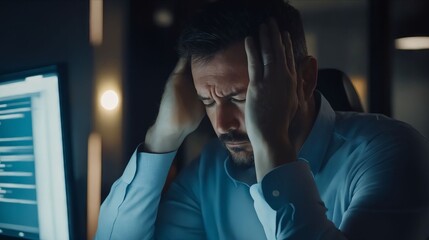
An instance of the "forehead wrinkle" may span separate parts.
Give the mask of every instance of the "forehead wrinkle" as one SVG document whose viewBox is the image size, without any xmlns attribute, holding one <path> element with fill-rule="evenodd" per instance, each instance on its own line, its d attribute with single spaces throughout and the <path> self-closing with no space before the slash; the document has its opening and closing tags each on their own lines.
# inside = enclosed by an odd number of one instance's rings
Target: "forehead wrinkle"
<svg viewBox="0 0 429 240">
<path fill-rule="evenodd" d="M 243 43 L 232 46 L 216 54 L 209 60 L 205 62 L 197 61 L 191 61 L 191 68 L 195 85 L 200 94 L 207 94 L 219 96 L 230 96 L 237 93 L 240 94 L 246 91 L 248 83 L 247 57 L 244 48 L 244 41 Z"/>
<path fill-rule="evenodd" d="M 216 91 L 216 95 L 219 97 L 230 97 L 241 93 L 245 90 L 242 88 L 237 87 L 233 85 L 227 88 L 216 88 L 215 86 Z"/>
<path fill-rule="evenodd" d="M 247 84 L 246 86 L 240 86 L 243 82 L 239 81 L 236 80 L 240 78 L 237 76 L 233 76 L 221 74 L 219 75 L 207 75 L 201 78 L 204 82 L 203 86 L 208 89 L 213 89 L 215 94 L 220 97 L 221 96 L 225 96 L 236 93 L 239 93 L 247 88 Z"/>
<path fill-rule="evenodd" d="M 218 98 L 227 98 L 242 94 L 246 94 L 248 85 L 243 83 L 243 81 L 238 81 L 231 79 L 225 79 L 219 80 L 208 78 L 204 78 L 204 83 L 200 85 L 203 88 L 200 88 L 200 95 L 202 95 L 209 94 L 212 99 L 215 95 Z M 205 97 L 207 96 L 202 96 Z"/>
</svg>

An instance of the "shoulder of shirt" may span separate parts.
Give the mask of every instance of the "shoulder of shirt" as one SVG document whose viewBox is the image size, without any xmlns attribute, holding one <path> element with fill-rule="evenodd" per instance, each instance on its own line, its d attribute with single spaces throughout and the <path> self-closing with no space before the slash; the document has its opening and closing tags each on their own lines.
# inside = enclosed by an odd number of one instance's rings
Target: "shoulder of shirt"
<svg viewBox="0 0 429 240">
<path fill-rule="evenodd" d="M 334 134 L 339 137 L 347 141 L 351 141 L 368 142 L 375 138 L 390 139 L 419 138 L 423 138 L 420 133 L 407 123 L 393 119 L 381 114 L 360 113 L 354 112 L 336 112 L 336 117 L 335 121 Z"/>
<path fill-rule="evenodd" d="M 341 148 L 349 154 L 358 149 L 359 154 L 355 155 L 350 163 L 359 168 L 366 169 L 374 169 L 376 172 L 381 166 L 387 168 L 402 168 L 405 163 L 416 166 L 422 165 L 428 148 L 428 140 L 407 123 L 390 118 L 380 114 L 375 114 L 348 112 L 336 112 L 336 121 L 333 136 L 344 148 Z M 402 161 L 404 158 L 413 159 L 412 161 Z"/>
</svg>

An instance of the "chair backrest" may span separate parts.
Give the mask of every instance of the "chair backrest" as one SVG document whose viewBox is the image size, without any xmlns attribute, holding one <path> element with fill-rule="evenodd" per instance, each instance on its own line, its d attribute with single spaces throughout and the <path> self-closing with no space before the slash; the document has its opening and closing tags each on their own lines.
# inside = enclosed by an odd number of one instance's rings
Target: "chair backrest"
<svg viewBox="0 0 429 240">
<path fill-rule="evenodd" d="M 320 69 L 318 72 L 318 80 L 316 89 L 317 89 L 321 92 L 331 105 L 335 111 L 347 111 L 364 112 L 363 108 L 358 95 L 349 77 L 343 72 L 339 70 L 335 69 Z"/>
</svg>

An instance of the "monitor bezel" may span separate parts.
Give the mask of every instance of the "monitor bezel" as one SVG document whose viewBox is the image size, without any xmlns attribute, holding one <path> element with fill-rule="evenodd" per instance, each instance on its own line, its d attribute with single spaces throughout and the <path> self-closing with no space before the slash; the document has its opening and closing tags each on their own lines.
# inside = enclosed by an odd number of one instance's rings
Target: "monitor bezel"
<svg viewBox="0 0 429 240">
<path fill-rule="evenodd" d="M 70 124 L 70 109 L 68 79 L 67 68 L 65 63 L 58 63 L 56 64 L 27 68 L 19 70 L 8 71 L 4 73 L 0 73 L 0 84 L 8 82 L 16 82 L 25 80 L 25 78 L 30 76 L 48 74 L 53 72 L 57 74 L 58 80 L 58 86 L 60 110 L 60 114 L 62 130 L 63 156 L 65 169 L 64 173 L 65 177 L 65 184 L 68 214 L 68 219 L 69 239 L 74 239 L 75 227 L 76 226 L 75 221 L 75 195 L 74 197 L 75 188 L 73 178 L 72 151 Z M 23 239 L 21 238 L 8 236 L 0 234 L 2 239 Z"/>
</svg>

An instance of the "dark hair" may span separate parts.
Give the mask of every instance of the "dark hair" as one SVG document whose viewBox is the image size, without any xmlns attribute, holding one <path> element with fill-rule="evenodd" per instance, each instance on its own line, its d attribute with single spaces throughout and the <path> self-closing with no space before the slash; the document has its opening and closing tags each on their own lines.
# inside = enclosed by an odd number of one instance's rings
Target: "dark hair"
<svg viewBox="0 0 429 240">
<path fill-rule="evenodd" d="M 179 56 L 195 60 L 209 60 L 212 56 L 234 44 L 244 40 L 248 36 L 254 36 L 258 39 L 258 35 L 259 25 L 267 21 L 269 17 L 273 17 L 277 22 L 281 31 L 288 31 L 291 36 L 296 64 L 307 55 L 307 50 L 305 40 L 305 36 L 299 11 L 287 3 L 282 0 L 220 0 L 210 4 L 192 19 L 182 33 L 179 40 L 178 46 Z"/>
</svg>

